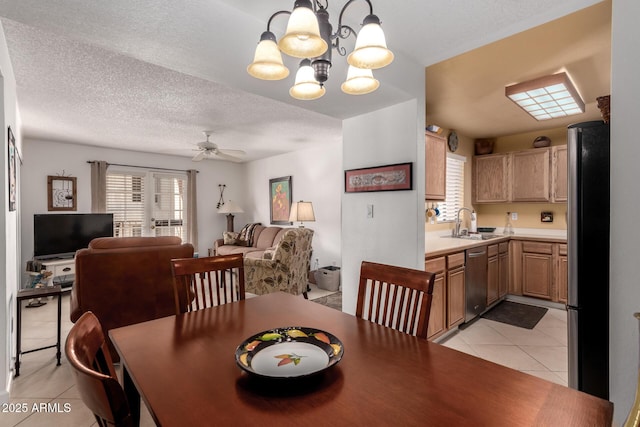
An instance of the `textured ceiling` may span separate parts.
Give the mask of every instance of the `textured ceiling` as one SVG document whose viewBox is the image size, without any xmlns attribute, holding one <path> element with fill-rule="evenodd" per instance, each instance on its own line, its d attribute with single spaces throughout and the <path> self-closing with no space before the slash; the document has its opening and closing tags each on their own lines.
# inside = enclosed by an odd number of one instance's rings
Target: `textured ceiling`
<svg viewBox="0 0 640 427">
<path fill-rule="evenodd" d="M 166 0 L 110 0 L 0 0 L 0 13 L 17 82 L 17 93 L 25 137 L 48 139 L 134 150 L 192 156 L 194 144 L 202 140 L 201 130 L 212 129 L 217 131 L 212 139 L 222 148 L 247 150 L 247 161 L 341 139 L 341 120 L 413 97 L 385 81 L 384 69 L 376 74 L 383 84 L 375 94 L 352 98 L 339 92 L 339 84 L 345 73 L 344 60 L 335 54 L 326 97 L 317 101 L 305 102 L 293 100 L 287 95 L 297 61 L 286 61 L 293 74 L 284 82 L 264 82 L 250 78 L 245 70 L 253 55 L 253 51 L 271 13 L 292 7 L 292 0 L 197 0 L 186 2 Z M 399 58 L 405 57 L 419 65 L 426 66 L 594 4 L 598 0 L 541 0 L 534 2 L 527 0 L 488 0 L 439 2 L 418 0 L 405 0 L 401 2 L 374 1 L 374 12 L 381 17 L 389 45 Z M 365 2 L 354 2 L 347 13 L 347 23 L 355 27 L 366 12 Z M 329 8 L 335 22 L 341 1 Z M 284 24 L 274 22 L 274 28 L 279 35 Z M 403 65 L 400 59 L 390 67 Z"/>
</svg>

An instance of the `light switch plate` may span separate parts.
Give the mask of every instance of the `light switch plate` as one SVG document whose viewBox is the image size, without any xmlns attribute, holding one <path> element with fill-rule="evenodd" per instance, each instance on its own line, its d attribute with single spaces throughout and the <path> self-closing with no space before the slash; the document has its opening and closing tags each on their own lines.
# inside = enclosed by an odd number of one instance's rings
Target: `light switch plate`
<svg viewBox="0 0 640 427">
<path fill-rule="evenodd" d="M 511 219 L 514 220 L 518 220 L 518 216 L 517 212 L 512 212 L 511 215 Z"/>
</svg>

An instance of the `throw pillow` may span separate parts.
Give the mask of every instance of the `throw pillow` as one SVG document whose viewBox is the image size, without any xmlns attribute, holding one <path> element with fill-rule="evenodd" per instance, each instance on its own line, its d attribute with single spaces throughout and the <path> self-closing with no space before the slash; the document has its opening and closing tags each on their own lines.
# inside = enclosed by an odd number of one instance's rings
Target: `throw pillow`
<svg viewBox="0 0 640 427">
<path fill-rule="evenodd" d="M 234 232 L 224 232 L 223 235 L 224 244 L 227 245 L 235 245 L 237 242 L 239 234 Z"/>
</svg>

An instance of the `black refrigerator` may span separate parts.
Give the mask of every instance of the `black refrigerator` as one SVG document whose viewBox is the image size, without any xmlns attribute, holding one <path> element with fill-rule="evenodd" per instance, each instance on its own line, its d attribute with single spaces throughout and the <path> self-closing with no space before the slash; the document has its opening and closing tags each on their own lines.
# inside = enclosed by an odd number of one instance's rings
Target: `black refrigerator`
<svg viewBox="0 0 640 427">
<path fill-rule="evenodd" d="M 568 376 L 570 387 L 609 400 L 609 261 L 610 219 L 610 126 L 599 120 L 572 125 L 568 127 L 568 243 L 568 270 L 569 274 L 568 291 Z"/>
</svg>

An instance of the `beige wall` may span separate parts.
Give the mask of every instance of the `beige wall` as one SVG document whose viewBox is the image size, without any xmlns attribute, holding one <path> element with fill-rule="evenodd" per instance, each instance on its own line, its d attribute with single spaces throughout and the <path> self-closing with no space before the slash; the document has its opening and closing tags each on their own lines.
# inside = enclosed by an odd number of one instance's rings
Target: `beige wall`
<svg viewBox="0 0 640 427">
<path fill-rule="evenodd" d="M 459 148 L 455 153 L 467 157 L 465 168 L 465 206 L 470 207 L 477 212 L 478 226 L 499 227 L 498 232 L 504 226 L 506 219 L 506 212 L 516 212 L 519 219 L 511 222 L 515 228 L 533 228 L 555 230 L 560 229 L 564 230 L 567 226 L 566 219 L 567 203 L 519 203 L 497 204 L 484 204 L 472 205 L 471 201 L 472 167 L 472 161 L 474 150 L 474 138 L 458 134 L 459 142 Z M 547 136 L 552 140 L 551 145 L 567 145 L 567 131 L 565 127 L 561 127 L 547 130 L 510 135 L 496 138 L 493 152 L 497 153 L 530 149 L 535 138 L 542 135 Z M 449 230 L 453 227 L 451 223 L 430 224 L 427 219 L 425 227 L 426 232 Z M 552 223 L 544 223 L 540 221 L 541 212 L 552 212 L 554 219 Z M 447 136 L 450 130 L 444 128 L 441 135 Z M 432 202 L 426 202 L 425 209 L 430 206 Z"/>
</svg>

